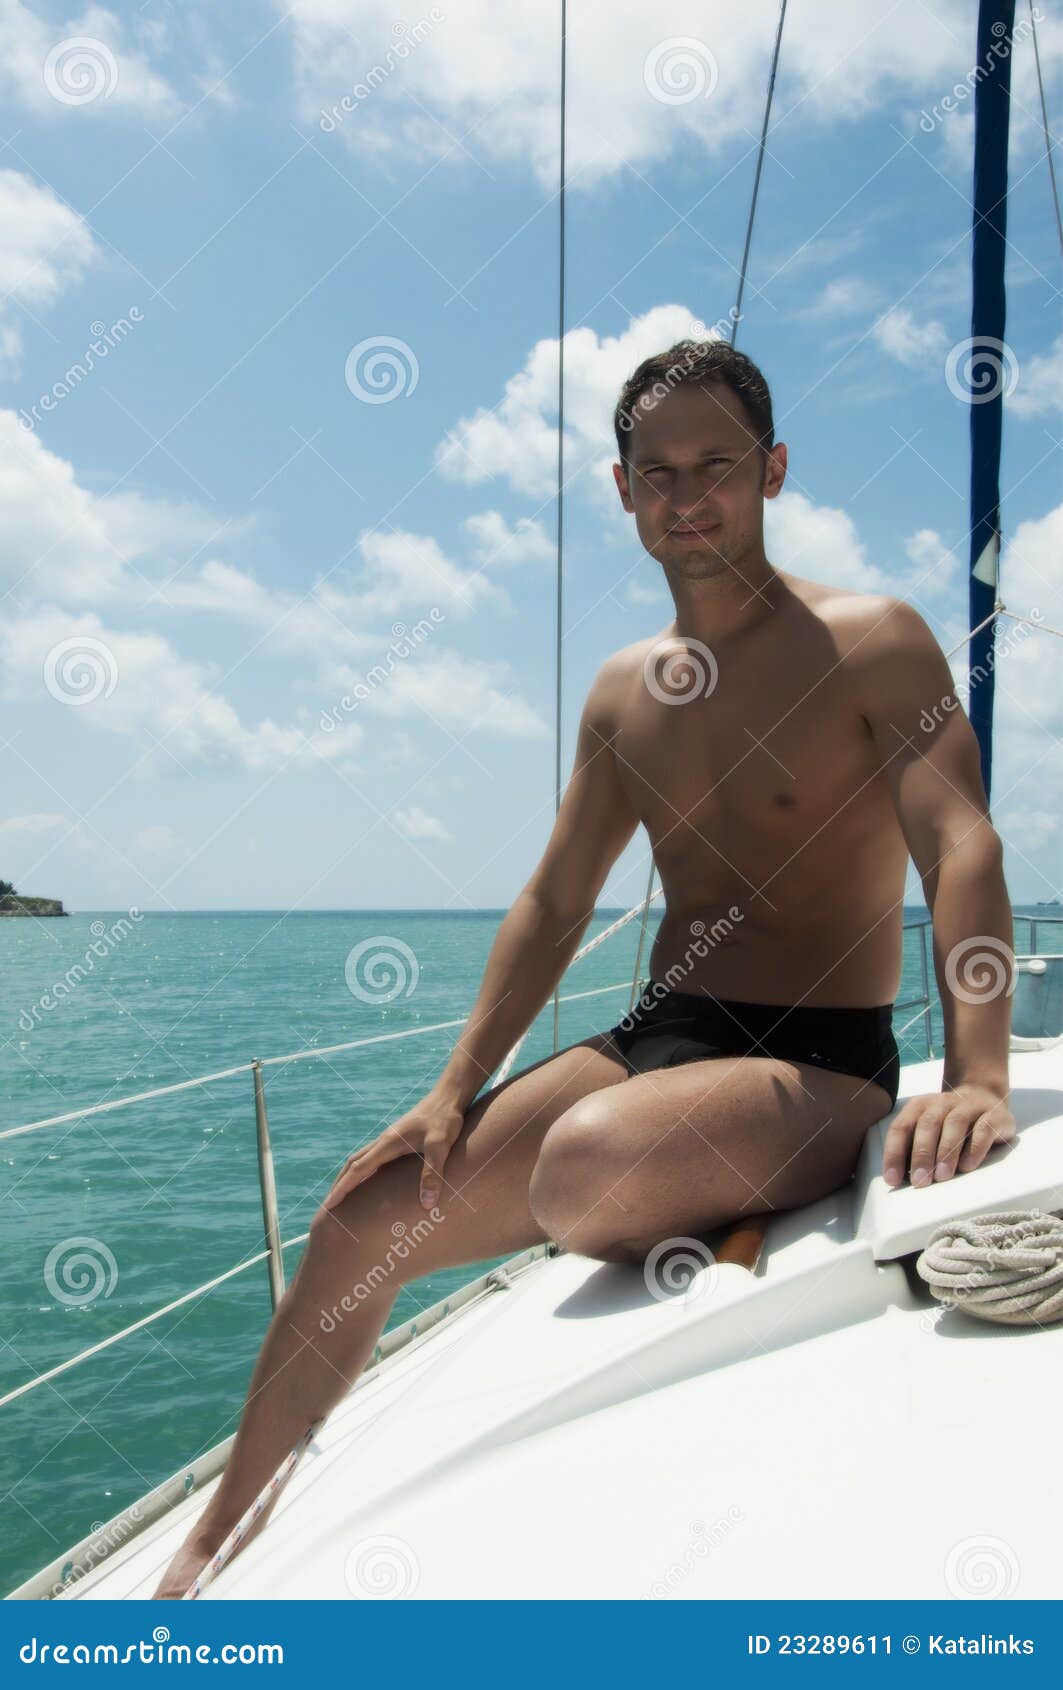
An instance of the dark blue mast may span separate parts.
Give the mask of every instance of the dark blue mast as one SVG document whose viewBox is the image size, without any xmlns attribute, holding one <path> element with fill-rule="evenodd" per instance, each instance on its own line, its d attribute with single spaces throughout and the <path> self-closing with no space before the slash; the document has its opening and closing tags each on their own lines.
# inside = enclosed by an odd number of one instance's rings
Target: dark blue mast
<svg viewBox="0 0 1063 1690">
<path fill-rule="evenodd" d="M 991 785 L 995 626 L 995 617 L 980 629 L 997 601 L 1000 541 L 999 481 L 1004 390 L 1011 357 L 1004 344 L 1006 307 L 1005 272 L 1010 75 L 1015 0 L 980 0 L 977 35 L 973 200 L 972 299 L 969 400 L 971 456 L 970 489 L 969 627 L 973 630 L 969 644 L 969 715 L 979 742 L 982 777 L 988 797 Z"/>
</svg>

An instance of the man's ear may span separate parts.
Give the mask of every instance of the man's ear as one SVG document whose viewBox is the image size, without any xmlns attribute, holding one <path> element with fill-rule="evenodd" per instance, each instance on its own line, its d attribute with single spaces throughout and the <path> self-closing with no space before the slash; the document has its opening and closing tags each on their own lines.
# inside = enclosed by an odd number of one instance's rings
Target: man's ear
<svg viewBox="0 0 1063 1690">
<path fill-rule="evenodd" d="M 627 473 L 624 465 L 619 462 L 614 462 L 612 466 L 615 481 L 624 511 L 633 512 L 634 508 L 630 493 Z"/>
<path fill-rule="evenodd" d="M 785 443 L 777 442 L 769 453 L 764 472 L 764 498 L 775 498 L 783 488 L 788 465 L 788 453 Z"/>
</svg>

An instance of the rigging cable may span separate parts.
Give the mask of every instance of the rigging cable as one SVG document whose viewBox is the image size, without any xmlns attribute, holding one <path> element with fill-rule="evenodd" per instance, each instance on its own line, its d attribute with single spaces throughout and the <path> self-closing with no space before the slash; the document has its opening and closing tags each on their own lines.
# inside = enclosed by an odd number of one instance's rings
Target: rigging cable
<svg viewBox="0 0 1063 1690">
<path fill-rule="evenodd" d="M 556 583 L 555 645 L 555 820 L 561 804 L 562 637 L 563 619 L 563 495 L 564 473 L 564 352 L 565 330 L 565 235 L 567 12 L 566 0 L 561 0 L 560 81 L 559 218 L 558 339 L 559 358 L 558 376 Z M 560 1004 L 560 980 L 553 994 L 553 1048 L 555 1055 L 559 1048 Z"/>
<path fill-rule="evenodd" d="M 1039 92 L 1047 159 L 1050 176 L 1053 206 L 1061 251 L 1063 253 L 1063 217 L 1061 213 L 1053 154 L 1053 142 L 1049 125 L 1044 89 L 1039 51 L 1035 16 L 1032 0 L 1028 0 L 1036 70 Z"/>
</svg>

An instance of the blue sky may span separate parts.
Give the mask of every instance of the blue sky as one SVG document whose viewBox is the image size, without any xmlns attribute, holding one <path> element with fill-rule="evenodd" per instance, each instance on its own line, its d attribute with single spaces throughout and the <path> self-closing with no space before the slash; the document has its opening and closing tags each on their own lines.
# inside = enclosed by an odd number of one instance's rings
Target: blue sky
<svg viewBox="0 0 1063 1690">
<path fill-rule="evenodd" d="M 476 3 L 386 11 L 358 0 L 69 8 L 0 0 L 0 77 L 5 82 L 0 175 L 0 509 L 2 768 L 0 875 L 76 908 L 505 907 L 541 854 L 553 816 L 554 466 L 556 447 L 558 7 Z M 952 93 L 974 63 L 973 5 L 799 0 L 789 8 L 739 343 L 765 370 L 791 463 L 786 489 L 765 511 L 768 558 L 815 580 L 909 597 L 949 649 L 965 629 L 968 409 L 947 382 L 948 357 L 969 333 L 971 97 Z M 620 383 L 643 356 L 724 319 L 733 302 L 777 8 L 774 2 L 659 6 L 587 0 L 569 11 L 565 772 L 583 694 L 607 654 L 668 624 L 672 604 L 612 487 L 610 415 Z M 1004 601 L 1063 627 L 1060 270 L 1029 34 L 1014 44 L 1008 346 L 1016 382 L 1005 403 Z M 1058 642 L 1041 632 L 1013 642 L 1000 665 L 994 812 L 1016 903 L 1059 893 L 1063 715 Z M 628 905 L 643 895 L 648 857 L 641 834 L 614 868 L 602 902 Z M 1063 26 L 1038 25 L 1050 112 L 1059 114 Z"/>
</svg>

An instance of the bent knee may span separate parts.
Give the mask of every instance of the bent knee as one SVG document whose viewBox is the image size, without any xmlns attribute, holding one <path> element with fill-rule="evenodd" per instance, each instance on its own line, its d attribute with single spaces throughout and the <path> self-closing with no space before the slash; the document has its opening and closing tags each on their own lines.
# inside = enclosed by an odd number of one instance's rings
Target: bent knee
<svg viewBox="0 0 1063 1690">
<path fill-rule="evenodd" d="M 411 1191 L 416 1189 L 417 1176 L 412 1163 L 404 1160 L 379 1169 L 330 1209 L 323 1202 L 312 1216 L 309 1226 L 309 1245 L 321 1252 L 336 1250 L 348 1254 L 356 1243 L 376 1242 L 395 1222 L 407 1213 Z"/>
<path fill-rule="evenodd" d="M 631 1262 L 645 1258 L 638 1254 L 638 1225 L 613 1189 L 630 1169 L 623 1165 L 617 1153 L 616 1134 L 607 1109 L 595 1099 L 585 1099 L 566 1111 L 546 1134 L 529 1183 L 529 1206 L 534 1219 L 548 1236 L 569 1251 L 603 1260 Z"/>
</svg>

